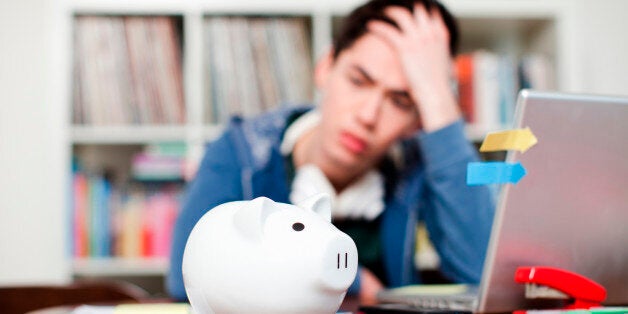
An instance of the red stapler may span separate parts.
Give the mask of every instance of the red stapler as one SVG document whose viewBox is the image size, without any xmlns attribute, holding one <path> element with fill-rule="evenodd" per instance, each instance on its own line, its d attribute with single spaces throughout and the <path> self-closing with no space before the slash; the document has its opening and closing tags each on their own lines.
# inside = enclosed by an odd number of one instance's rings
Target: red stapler
<svg viewBox="0 0 628 314">
<path fill-rule="evenodd" d="M 544 298 L 565 299 L 569 301 L 563 309 L 587 309 L 600 306 L 602 301 L 606 298 L 607 293 L 604 287 L 590 279 L 578 274 L 557 268 L 549 267 L 520 267 L 516 269 L 514 280 L 518 283 L 522 283 L 526 284 L 526 298 Z M 514 314 L 525 313 L 525 311 L 515 311 Z"/>
</svg>

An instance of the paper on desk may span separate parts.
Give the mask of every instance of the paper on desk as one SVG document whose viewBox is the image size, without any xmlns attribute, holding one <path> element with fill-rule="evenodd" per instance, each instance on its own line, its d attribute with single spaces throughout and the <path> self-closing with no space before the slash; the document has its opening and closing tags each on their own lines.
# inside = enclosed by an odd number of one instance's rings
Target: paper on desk
<svg viewBox="0 0 628 314">
<path fill-rule="evenodd" d="M 99 306 L 83 305 L 76 308 L 72 311 L 72 314 L 113 314 L 114 312 L 115 306 Z"/>
<path fill-rule="evenodd" d="M 116 306 L 114 314 L 190 314 L 190 308 L 189 304 L 181 303 L 157 303 L 155 304 L 127 304 Z"/>
<path fill-rule="evenodd" d="M 419 294 L 424 295 L 452 295 L 457 294 L 464 293 L 468 291 L 468 286 L 464 284 L 431 284 L 427 285 L 413 285 L 390 289 L 390 292 L 400 295 L 415 295 Z"/>
<path fill-rule="evenodd" d="M 126 304 L 114 306 L 94 306 L 84 305 L 77 308 L 71 313 L 75 314 L 190 314 L 190 308 L 189 304 L 179 303 L 155 303 L 153 304 Z"/>
</svg>

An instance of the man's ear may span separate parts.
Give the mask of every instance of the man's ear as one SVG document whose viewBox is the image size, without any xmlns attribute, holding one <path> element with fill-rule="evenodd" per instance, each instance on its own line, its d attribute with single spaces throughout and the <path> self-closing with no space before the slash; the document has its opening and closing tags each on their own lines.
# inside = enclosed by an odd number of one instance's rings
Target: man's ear
<svg viewBox="0 0 628 314">
<path fill-rule="evenodd" d="M 325 84 L 334 62 L 333 57 L 333 48 L 329 48 L 318 60 L 315 67 L 315 71 L 314 76 L 316 87 L 320 90 L 324 89 Z"/>
</svg>

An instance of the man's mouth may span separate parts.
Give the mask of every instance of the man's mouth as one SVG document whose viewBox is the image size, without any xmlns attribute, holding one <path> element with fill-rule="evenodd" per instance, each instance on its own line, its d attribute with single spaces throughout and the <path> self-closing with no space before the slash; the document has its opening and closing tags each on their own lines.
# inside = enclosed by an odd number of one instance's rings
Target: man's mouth
<svg viewBox="0 0 628 314">
<path fill-rule="evenodd" d="M 340 141 L 342 145 L 348 149 L 350 151 L 356 154 L 359 154 L 365 151 L 367 147 L 367 143 L 363 140 L 356 136 L 348 132 L 342 132 L 340 137 Z"/>
</svg>

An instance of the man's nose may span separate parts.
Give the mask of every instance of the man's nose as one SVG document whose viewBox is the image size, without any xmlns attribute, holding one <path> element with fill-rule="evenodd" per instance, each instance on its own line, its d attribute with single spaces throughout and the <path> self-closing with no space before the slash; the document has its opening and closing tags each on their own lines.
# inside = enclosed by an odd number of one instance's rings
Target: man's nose
<svg viewBox="0 0 628 314">
<path fill-rule="evenodd" d="M 364 125 L 372 129 L 376 124 L 381 111 L 384 99 L 383 95 L 375 94 L 371 94 L 362 102 L 360 104 L 359 108 L 357 108 L 356 114 L 359 121 Z"/>
</svg>

